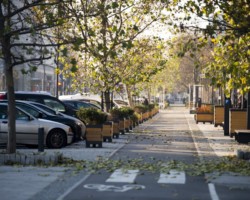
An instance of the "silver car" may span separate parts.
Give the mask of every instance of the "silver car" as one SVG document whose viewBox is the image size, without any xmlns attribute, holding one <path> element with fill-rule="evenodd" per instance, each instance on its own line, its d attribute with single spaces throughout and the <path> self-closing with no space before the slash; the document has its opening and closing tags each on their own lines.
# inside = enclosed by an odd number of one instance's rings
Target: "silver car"
<svg viewBox="0 0 250 200">
<path fill-rule="evenodd" d="M 72 143 L 73 133 L 70 127 L 66 125 L 56 122 L 48 120 L 42 119 L 38 119 L 29 114 L 21 109 L 17 107 L 16 110 L 16 143 L 21 144 L 38 145 L 38 132 L 39 128 L 44 128 L 44 144 L 49 148 L 60 148 L 68 144 Z M 0 103 L 0 143 L 7 143 L 8 133 L 8 116 L 7 111 L 8 105 L 5 103 Z"/>
</svg>

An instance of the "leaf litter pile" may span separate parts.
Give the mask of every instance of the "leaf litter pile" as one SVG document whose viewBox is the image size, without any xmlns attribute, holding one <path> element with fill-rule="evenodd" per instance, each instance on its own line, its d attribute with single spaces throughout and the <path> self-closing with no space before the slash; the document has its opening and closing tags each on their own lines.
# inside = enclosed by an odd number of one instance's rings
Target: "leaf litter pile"
<svg viewBox="0 0 250 200">
<path fill-rule="evenodd" d="M 239 159 L 235 157 L 224 157 L 219 159 L 213 160 L 198 161 L 193 163 L 185 163 L 180 161 L 172 160 L 167 162 L 157 161 L 152 158 L 153 162 L 146 162 L 142 159 L 114 160 L 104 159 L 100 157 L 95 161 L 77 161 L 63 158 L 60 163 L 61 166 L 68 167 L 75 167 L 76 171 L 86 170 L 91 173 L 100 173 L 103 171 L 112 172 L 119 168 L 126 170 L 133 169 L 138 169 L 141 171 L 156 173 L 156 172 L 167 173 L 171 170 L 184 171 L 188 174 L 192 176 L 196 176 L 203 175 L 207 173 L 217 172 L 218 173 L 232 172 L 241 175 L 250 175 L 250 162 L 248 161 Z"/>
</svg>

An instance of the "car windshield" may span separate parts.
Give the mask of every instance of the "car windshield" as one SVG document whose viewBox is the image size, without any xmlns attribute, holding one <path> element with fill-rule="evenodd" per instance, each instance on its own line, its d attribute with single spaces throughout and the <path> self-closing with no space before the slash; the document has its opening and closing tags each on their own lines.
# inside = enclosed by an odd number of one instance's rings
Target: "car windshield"
<svg viewBox="0 0 250 200">
<path fill-rule="evenodd" d="M 27 112 L 33 116 L 37 118 L 39 117 L 40 113 L 38 110 L 34 109 L 31 107 L 27 105 L 22 104 L 18 104 L 17 102 L 17 107 L 18 107 Z"/>
<path fill-rule="evenodd" d="M 16 120 L 28 120 L 29 119 L 29 115 L 28 117 L 25 113 L 18 109 L 16 109 Z"/>
<path fill-rule="evenodd" d="M 88 102 L 74 101 L 64 101 L 66 104 L 71 106 L 76 109 L 84 108 L 88 108 L 92 107 L 91 104 L 87 103 Z"/>
<path fill-rule="evenodd" d="M 29 120 L 29 116 L 22 111 L 16 108 L 16 120 Z M 0 105 L 0 119 L 6 119 L 8 118 L 7 111 L 7 105 Z"/>
<path fill-rule="evenodd" d="M 45 105 L 38 103 L 34 102 L 30 103 L 42 109 L 51 114 L 56 115 L 57 115 L 57 112 L 51 108 Z"/>
<path fill-rule="evenodd" d="M 0 119 L 7 119 L 7 106 L 0 105 Z"/>
<path fill-rule="evenodd" d="M 65 106 L 57 101 L 56 101 L 52 99 L 44 99 L 44 101 L 45 105 L 46 105 L 51 108 L 55 110 L 56 111 L 61 112 L 65 112 L 66 110 L 65 111 Z"/>
</svg>

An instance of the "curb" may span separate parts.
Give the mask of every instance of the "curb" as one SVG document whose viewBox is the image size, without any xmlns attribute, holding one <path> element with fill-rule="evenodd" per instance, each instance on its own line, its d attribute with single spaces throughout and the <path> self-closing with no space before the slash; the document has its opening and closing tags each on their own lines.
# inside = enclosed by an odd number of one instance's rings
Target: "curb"
<svg viewBox="0 0 250 200">
<path fill-rule="evenodd" d="M 31 165 L 52 164 L 56 164 L 62 159 L 62 155 L 61 153 L 57 153 L 49 154 L 43 152 L 34 154 L 35 153 L 26 154 L 18 152 L 13 154 L 0 153 L 0 165 L 23 164 L 21 165 Z"/>
</svg>

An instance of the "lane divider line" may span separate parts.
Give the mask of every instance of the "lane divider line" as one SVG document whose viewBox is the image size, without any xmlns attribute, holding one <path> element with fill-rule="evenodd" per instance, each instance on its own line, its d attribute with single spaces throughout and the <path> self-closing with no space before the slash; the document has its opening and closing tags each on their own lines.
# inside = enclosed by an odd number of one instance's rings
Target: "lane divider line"
<svg viewBox="0 0 250 200">
<path fill-rule="evenodd" d="M 62 200 L 76 188 L 84 182 L 91 174 L 89 174 L 85 176 L 75 184 L 73 186 L 66 190 L 66 192 L 65 192 L 58 198 L 55 200 Z"/>
<path fill-rule="evenodd" d="M 219 200 L 219 198 L 216 191 L 214 184 L 210 183 L 208 185 L 210 196 L 212 200 Z"/>
</svg>

